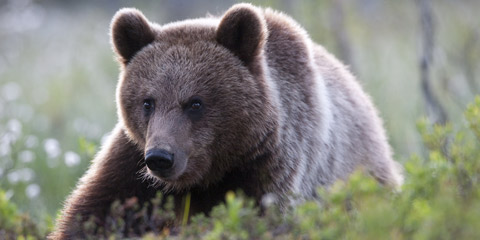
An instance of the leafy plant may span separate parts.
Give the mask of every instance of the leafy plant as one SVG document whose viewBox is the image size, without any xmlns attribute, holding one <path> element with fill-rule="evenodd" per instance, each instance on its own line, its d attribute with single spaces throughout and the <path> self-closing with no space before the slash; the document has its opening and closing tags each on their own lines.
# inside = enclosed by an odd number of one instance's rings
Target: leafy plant
<svg viewBox="0 0 480 240">
<path fill-rule="evenodd" d="M 171 224 L 175 219 L 172 199 L 167 199 L 163 209 L 161 205 L 165 200 L 160 194 L 150 204 L 140 208 L 135 198 L 112 204 L 110 214 L 105 220 L 106 226 L 95 233 L 95 218 L 84 224 L 85 230 L 91 233 L 91 239 L 102 237 L 112 239 L 140 236 L 144 239 L 162 239 L 166 238 L 181 239 L 474 239 L 480 236 L 480 140 L 479 136 L 480 116 L 480 95 L 467 108 L 465 113 L 466 127 L 456 130 L 450 124 L 430 126 L 424 118 L 418 122 L 417 127 L 428 150 L 425 156 L 413 155 L 405 163 L 406 182 L 400 191 L 393 191 L 380 185 L 372 178 L 361 172 L 355 172 L 347 182 L 340 181 L 327 189 L 319 189 L 318 194 L 321 201 L 308 201 L 284 213 L 275 208 L 274 204 L 261 209 L 242 194 L 227 193 L 225 203 L 215 206 L 208 217 L 202 214 L 193 217 L 189 224 L 177 228 Z M 42 239 L 46 232 L 27 216 L 18 212 L 16 206 L 10 202 L 4 192 L 0 190 L 0 235 L 7 239 Z M 51 227 L 51 223 L 45 224 Z"/>
<path fill-rule="evenodd" d="M 20 214 L 17 209 L 16 205 L 15 205 L 8 200 L 5 192 L 0 189 L 0 239 L 40 239 L 45 236 L 46 229 L 42 229 L 44 224 L 37 224 L 30 218 L 28 214 Z M 45 221 L 50 229 L 52 225 L 52 222 L 47 219 Z"/>
</svg>

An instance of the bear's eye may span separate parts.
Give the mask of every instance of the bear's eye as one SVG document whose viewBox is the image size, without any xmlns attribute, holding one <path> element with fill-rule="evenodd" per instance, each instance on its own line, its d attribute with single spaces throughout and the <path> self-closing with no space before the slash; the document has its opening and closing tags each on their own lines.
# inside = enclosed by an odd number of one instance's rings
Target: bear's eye
<svg viewBox="0 0 480 240">
<path fill-rule="evenodd" d="M 184 109 L 185 113 L 189 116 L 190 119 L 195 121 L 200 119 L 202 116 L 204 111 L 204 107 L 203 103 L 201 99 L 197 97 L 194 97 L 184 105 Z"/>
<path fill-rule="evenodd" d="M 143 102 L 143 108 L 145 111 L 149 111 L 153 109 L 154 105 L 154 103 L 152 99 L 145 99 Z"/>
<path fill-rule="evenodd" d="M 199 110 L 202 106 L 202 104 L 200 100 L 192 100 L 191 105 L 190 103 L 190 108 L 193 110 Z"/>
<path fill-rule="evenodd" d="M 189 111 L 197 111 L 202 109 L 202 101 L 201 99 L 197 97 L 193 97 L 185 106 L 185 109 Z"/>
</svg>

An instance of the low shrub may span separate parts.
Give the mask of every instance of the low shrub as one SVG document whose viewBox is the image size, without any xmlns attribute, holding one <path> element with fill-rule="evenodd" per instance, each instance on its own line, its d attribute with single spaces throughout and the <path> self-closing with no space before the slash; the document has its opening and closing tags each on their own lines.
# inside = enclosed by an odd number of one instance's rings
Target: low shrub
<svg viewBox="0 0 480 240">
<path fill-rule="evenodd" d="M 203 215 L 194 216 L 189 223 L 174 227 L 170 223 L 175 219 L 172 202 L 167 200 L 165 209 L 159 207 L 162 200 L 161 194 L 148 206 L 139 208 L 134 198 L 122 203 L 116 202 L 112 205 L 111 214 L 106 218 L 107 226 L 99 232 L 106 238 L 137 237 L 141 235 L 143 239 L 161 239 L 165 238 L 184 239 L 476 239 L 480 234 L 480 96 L 466 108 L 464 127 L 455 130 L 451 124 L 431 126 L 425 118 L 417 123 L 418 129 L 428 150 L 424 155 L 414 155 L 404 162 L 406 181 L 401 190 L 395 191 L 383 187 L 370 177 L 360 171 L 353 174 L 348 181 L 338 182 L 329 188 L 319 190 L 320 201 L 308 201 L 282 215 L 273 204 L 262 211 L 249 199 L 240 194 L 228 193 L 224 204 L 217 205 L 208 217 Z M 28 239 L 43 238 L 46 232 L 26 215 L 20 214 L 14 205 L 7 200 L 4 192 L 0 192 L 0 238 L 12 239 L 19 238 Z M 84 225 L 87 231 L 94 228 L 94 220 Z"/>
</svg>

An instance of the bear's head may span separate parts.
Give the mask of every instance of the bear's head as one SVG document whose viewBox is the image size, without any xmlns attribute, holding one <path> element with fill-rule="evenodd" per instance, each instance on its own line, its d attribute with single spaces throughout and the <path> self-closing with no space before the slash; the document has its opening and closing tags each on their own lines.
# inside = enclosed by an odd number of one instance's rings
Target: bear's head
<svg viewBox="0 0 480 240">
<path fill-rule="evenodd" d="M 117 91 L 117 104 L 119 117 L 129 137 L 145 155 L 144 175 L 167 187 L 176 190 L 187 189 L 195 185 L 206 186 L 216 181 L 233 169 L 238 168 L 248 169 L 257 164 L 258 158 L 271 143 L 277 129 L 276 112 L 269 92 L 264 54 L 268 33 L 267 26 L 260 10 L 248 4 L 240 4 L 232 7 L 220 19 L 208 18 L 182 21 L 161 26 L 150 22 L 136 9 L 121 9 L 113 18 L 111 28 L 111 41 L 121 66 L 121 73 Z"/>
</svg>

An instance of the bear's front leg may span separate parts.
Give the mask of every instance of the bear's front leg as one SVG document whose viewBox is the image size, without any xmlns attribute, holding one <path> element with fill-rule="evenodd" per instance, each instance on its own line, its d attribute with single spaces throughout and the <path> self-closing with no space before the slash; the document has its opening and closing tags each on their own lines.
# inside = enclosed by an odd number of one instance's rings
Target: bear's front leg
<svg viewBox="0 0 480 240">
<path fill-rule="evenodd" d="M 155 195 L 155 189 L 149 188 L 147 183 L 143 183 L 139 178 L 138 171 L 144 166 L 143 161 L 143 154 L 129 139 L 124 132 L 123 128 L 119 123 L 114 130 L 108 142 L 102 148 L 95 158 L 87 173 L 81 178 L 74 191 L 68 198 L 62 211 L 61 215 L 57 220 L 54 232 L 49 237 L 49 239 L 73 239 L 82 238 L 84 235 L 83 223 L 92 216 L 99 220 L 99 224 L 102 225 L 113 201 L 120 200 L 135 196 L 141 200 L 145 200 Z"/>
</svg>

